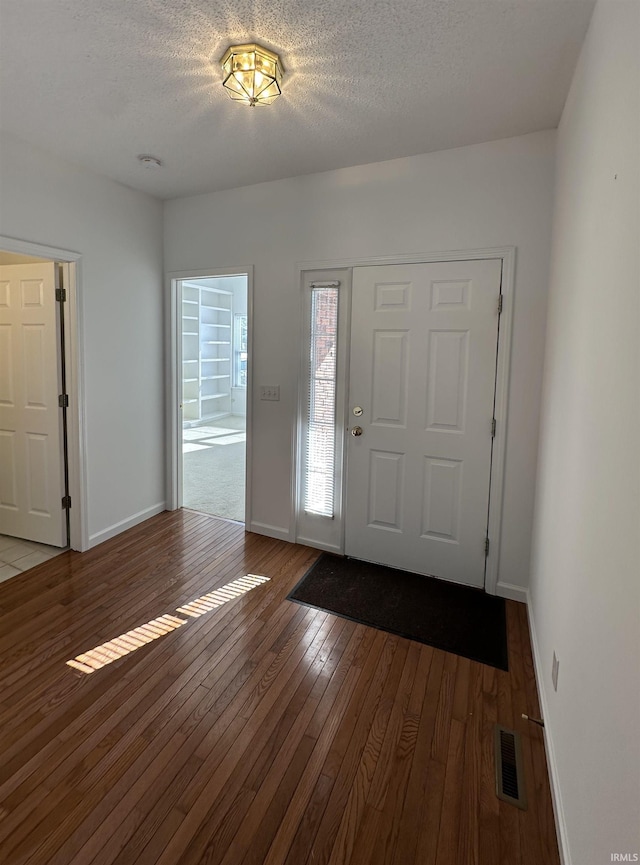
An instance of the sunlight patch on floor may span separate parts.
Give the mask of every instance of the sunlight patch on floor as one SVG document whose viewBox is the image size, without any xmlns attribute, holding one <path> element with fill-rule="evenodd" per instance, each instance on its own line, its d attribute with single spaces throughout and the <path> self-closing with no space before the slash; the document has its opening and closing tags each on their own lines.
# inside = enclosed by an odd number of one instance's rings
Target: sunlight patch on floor
<svg viewBox="0 0 640 865">
<path fill-rule="evenodd" d="M 164 615 L 119 636 L 66 662 L 67 665 L 81 672 L 89 674 L 125 656 L 187 623 L 188 619 L 182 619 L 172 615 Z M 177 608 L 177 611 L 192 618 L 197 618 L 248 592 L 271 579 L 260 575 L 248 574 Z"/>
<path fill-rule="evenodd" d="M 247 592 L 270 579 L 266 577 L 249 574 L 195 600 L 178 608 L 177 612 L 196 618 L 220 606 L 224 603 Z"/>
<path fill-rule="evenodd" d="M 66 664 L 85 673 L 91 673 L 151 642 L 187 623 L 187 619 L 180 619 L 173 616 L 166 615 L 138 627 L 106 643 L 79 655 L 74 659 L 67 661 Z"/>
</svg>

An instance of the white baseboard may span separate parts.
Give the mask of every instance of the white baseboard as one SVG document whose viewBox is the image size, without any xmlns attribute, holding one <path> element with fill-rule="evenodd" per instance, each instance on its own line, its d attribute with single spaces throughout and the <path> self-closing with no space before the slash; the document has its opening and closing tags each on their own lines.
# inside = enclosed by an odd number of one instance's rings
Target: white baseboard
<svg viewBox="0 0 640 865">
<path fill-rule="evenodd" d="M 291 534 L 289 529 L 262 523 L 253 520 L 247 528 L 250 531 L 262 535 L 285 541 L 292 542 Z"/>
<path fill-rule="evenodd" d="M 528 590 L 524 587 L 498 581 L 496 588 L 496 594 L 501 597 L 528 604 Z"/>
<path fill-rule="evenodd" d="M 128 518 L 110 526 L 103 530 L 89 536 L 88 550 L 104 542 L 150 518 L 166 510 L 166 502 L 161 502 L 135 514 Z"/>
<path fill-rule="evenodd" d="M 555 752 L 550 728 L 548 722 L 547 702 L 545 687 L 545 678 L 539 650 L 533 613 L 528 590 L 527 591 L 527 606 L 529 626 L 532 648 L 534 667 L 542 717 L 546 722 L 543 730 L 553 807 L 558 838 L 558 842 L 561 865 L 572 865 L 568 842 L 566 823 L 562 801 Z"/>
</svg>

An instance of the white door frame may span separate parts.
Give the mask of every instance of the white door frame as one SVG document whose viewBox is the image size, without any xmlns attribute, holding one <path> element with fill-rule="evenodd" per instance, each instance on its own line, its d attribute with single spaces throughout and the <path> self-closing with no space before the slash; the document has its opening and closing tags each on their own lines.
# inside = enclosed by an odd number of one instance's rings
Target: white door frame
<svg viewBox="0 0 640 865">
<path fill-rule="evenodd" d="M 494 259 L 500 259 L 502 263 L 501 293 L 502 297 L 502 313 L 499 320 L 499 334 L 496 371 L 495 406 L 496 431 L 493 439 L 488 524 L 489 549 L 486 561 L 485 591 L 490 594 L 496 594 L 501 542 L 501 532 L 508 409 L 509 376 L 513 317 L 516 247 L 504 247 L 445 251 L 404 255 L 303 262 L 296 265 L 297 285 L 302 286 L 306 271 L 325 271 L 365 266 L 404 264 L 418 264 L 434 262 Z M 299 436 L 300 419 L 304 410 L 304 382 L 301 375 L 298 389 L 299 399 L 298 411 L 294 419 L 293 441 L 295 446 L 292 491 L 292 514 L 297 515 L 299 510 L 297 477 L 301 459 Z M 342 490 L 344 514 L 346 483 Z M 344 532 L 342 532 L 342 549 L 336 552 L 344 553 Z M 298 527 L 296 522 L 295 537 L 298 541 Z M 309 538 L 305 538 L 304 543 L 313 543 Z M 342 410 L 346 412 L 347 408 L 346 402 Z M 342 372 L 348 373 L 348 368 Z"/>
<path fill-rule="evenodd" d="M 84 391 L 84 361 L 81 292 L 81 267 L 82 257 L 80 253 L 0 235 L 0 250 L 45 259 L 63 264 L 64 285 L 67 290 L 67 299 L 63 306 L 65 333 L 65 359 L 67 390 L 69 397 L 69 406 L 67 416 L 67 457 L 69 481 L 69 494 L 73 503 L 69 512 L 70 530 L 70 546 L 73 550 L 84 551 L 89 549 L 87 510 L 86 433 Z"/>
<path fill-rule="evenodd" d="M 178 283 L 183 280 L 247 275 L 247 301 L 248 353 L 246 409 L 246 448 L 245 527 L 251 524 L 252 430 L 253 348 L 253 265 L 243 267 L 215 268 L 167 272 L 166 276 L 167 288 L 166 339 L 168 368 L 166 379 L 168 383 L 166 416 L 167 430 L 166 440 L 168 449 L 167 458 L 166 498 L 168 511 L 181 507 L 180 494 L 182 483 L 182 462 L 180 455 L 182 439 L 179 407 L 182 394 L 182 312 L 179 308 L 180 293 Z"/>
</svg>

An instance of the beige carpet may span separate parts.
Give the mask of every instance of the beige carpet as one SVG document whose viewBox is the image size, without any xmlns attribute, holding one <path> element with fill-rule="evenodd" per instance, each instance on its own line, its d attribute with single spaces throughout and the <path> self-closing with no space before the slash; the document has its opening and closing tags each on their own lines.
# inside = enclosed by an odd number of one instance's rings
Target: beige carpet
<svg viewBox="0 0 640 865">
<path fill-rule="evenodd" d="M 244 522 L 245 516 L 245 418 L 241 416 L 231 416 L 203 426 L 183 429 L 183 506 L 194 510 L 228 519 Z"/>
</svg>

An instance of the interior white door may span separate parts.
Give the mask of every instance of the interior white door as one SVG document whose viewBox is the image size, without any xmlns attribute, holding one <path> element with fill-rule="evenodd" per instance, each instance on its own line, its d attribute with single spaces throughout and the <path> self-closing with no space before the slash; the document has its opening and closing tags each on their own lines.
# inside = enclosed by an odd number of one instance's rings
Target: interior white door
<svg viewBox="0 0 640 865">
<path fill-rule="evenodd" d="M 54 263 L 0 266 L 0 533 L 57 546 L 66 545 L 66 516 L 62 506 L 64 479 L 62 413 L 58 405 L 59 377 L 57 303 L 55 297 L 56 280 Z"/>
<path fill-rule="evenodd" d="M 464 261 L 354 268 L 350 364 L 345 553 L 350 556 L 478 587 L 484 586 L 485 556 L 492 446 L 492 426 L 498 333 L 501 262 L 497 260 Z"/>
</svg>

